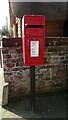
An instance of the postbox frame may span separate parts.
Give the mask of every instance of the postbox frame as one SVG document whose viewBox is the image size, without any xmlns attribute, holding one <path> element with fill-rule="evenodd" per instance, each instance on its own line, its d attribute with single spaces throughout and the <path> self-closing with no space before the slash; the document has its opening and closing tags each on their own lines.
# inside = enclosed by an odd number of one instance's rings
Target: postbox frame
<svg viewBox="0 0 68 120">
<path fill-rule="evenodd" d="M 24 66 L 25 65 L 31 66 L 36 65 L 40 65 L 44 64 L 44 47 L 45 33 L 45 16 L 41 15 L 24 15 L 23 18 L 23 32 L 22 36 L 23 34 L 22 39 L 23 53 Z M 33 57 L 35 56 L 31 56 L 31 46 L 32 42 L 34 45 L 34 43 L 37 45 L 35 46 L 39 48 L 38 52 L 39 50 L 38 54 L 40 55 Z"/>
</svg>

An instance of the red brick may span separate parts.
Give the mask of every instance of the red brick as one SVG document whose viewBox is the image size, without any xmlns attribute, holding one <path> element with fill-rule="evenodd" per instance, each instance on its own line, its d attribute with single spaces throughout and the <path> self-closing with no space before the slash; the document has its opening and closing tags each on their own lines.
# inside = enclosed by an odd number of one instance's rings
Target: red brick
<svg viewBox="0 0 68 120">
<path fill-rule="evenodd" d="M 11 58 L 11 55 L 3 55 L 4 60 L 5 59 L 7 59 Z"/>
<path fill-rule="evenodd" d="M 11 73 L 4 73 L 9 76 L 13 74 Z"/>
<path fill-rule="evenodd" d="M 11 80 L 14 80 L 14 77 L 10 77 Z"/>
<path fill-rule="evenodd" d="M 16 65 L 14 64 L 10 63 L 5 65 L 8 67 L 14 67 Z"/>
</svg>

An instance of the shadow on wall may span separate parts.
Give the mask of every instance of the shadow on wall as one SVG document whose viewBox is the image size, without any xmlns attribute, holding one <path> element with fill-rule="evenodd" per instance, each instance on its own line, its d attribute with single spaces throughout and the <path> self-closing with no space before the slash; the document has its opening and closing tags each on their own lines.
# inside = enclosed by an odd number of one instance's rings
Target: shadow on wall
<svg viewBox="0 0 68 120">
<path fill-rule="evenodd" d="M 64 23 L 63 34 L 64 37 L 68 37 L 68 18 Z"/>
</svg>

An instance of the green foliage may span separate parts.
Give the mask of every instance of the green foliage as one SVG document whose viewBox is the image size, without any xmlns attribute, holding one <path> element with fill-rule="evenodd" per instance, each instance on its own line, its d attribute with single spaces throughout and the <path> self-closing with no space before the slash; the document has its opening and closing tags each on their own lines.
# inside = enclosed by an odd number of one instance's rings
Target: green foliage
<svg viewBox="0 0 68 120">
<path fill-rule="evenodd" d="M 1 36 L 13 37 L 13 32 L 11 27 L 9 27 L 9 30 L 7 26 L 3 26 L 1 30 L 0 31 Z"/>
</svg>

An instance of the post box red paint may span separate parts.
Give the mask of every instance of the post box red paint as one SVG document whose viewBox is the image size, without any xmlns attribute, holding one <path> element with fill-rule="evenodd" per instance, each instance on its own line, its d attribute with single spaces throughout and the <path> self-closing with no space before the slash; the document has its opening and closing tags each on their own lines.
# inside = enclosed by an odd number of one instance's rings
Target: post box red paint
<svg viewBox="0 0 68 120">
<path fill-rule="evenodd" d="M 24 15 L 23 20 L 23 26 L 22 24 L 23 28 L 22 26 L 23 30 L 22 28 L 23 32 L 22 41 L 23 51 L 23 55 L 24 65 L 29 65 L 29 66 L 33 65 L 31 66 L 36 65 L 40 65 L 44 63 L 44 41 L 45 37 L 44 39 L 45 35 L 45 16 L 41 15 Z"/>
</svg>

